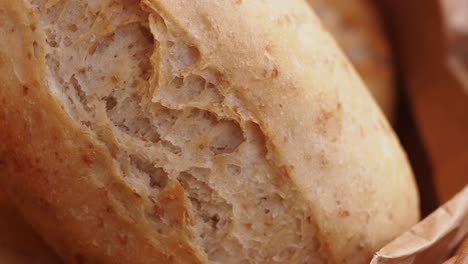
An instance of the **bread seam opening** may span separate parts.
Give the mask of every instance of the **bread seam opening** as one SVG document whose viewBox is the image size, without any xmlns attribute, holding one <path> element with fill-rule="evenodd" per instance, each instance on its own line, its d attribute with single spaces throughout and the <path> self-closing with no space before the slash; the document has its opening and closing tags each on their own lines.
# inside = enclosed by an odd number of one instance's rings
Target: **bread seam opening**
<svg viewBox="0 0 468 264">
<path fill-rule="evenodd" d="M 310 210 L 289 177 L 268 160 L 267 140 L 259 125 L 242 117 L 242 100 L 233 93 L 226 93 L 229 83 L 221 79 L 222 73 L 205 61 L 198 43 L 190 43 L 178 29 L 169 25 L 158 13 L 142 7 L 140 1 L 116 0 L 93 1 L 89 0 L 62 0 L 49 7 L 46 0 L 30 0 L 38 10 L 47 38 L 47 80 L 50 91 L 62 105 L 71 118 L 109 149 L 121 173 L 120 177 L 145 201 L 145 215 L 161 238 L 175 230 L 187 233 L 191 244 L 211 263 L 283 263 L 288 260 L 297 263 L 321 263 L 322 259 L 317 252 L 320 245 L 315 237 L 316 229 L 309 217 Z M 183 198 L 170 198 L 183 189 Z"/>
</svg>

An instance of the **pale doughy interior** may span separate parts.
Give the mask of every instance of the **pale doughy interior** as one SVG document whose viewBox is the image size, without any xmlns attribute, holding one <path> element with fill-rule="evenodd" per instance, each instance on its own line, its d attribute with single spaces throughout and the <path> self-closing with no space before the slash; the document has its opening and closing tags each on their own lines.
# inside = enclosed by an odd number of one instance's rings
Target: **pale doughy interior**
<svg viewBox="0 0 468 264">
<path fill-rule="evenodd" d="M 175 229 L 184 229 L 190 234 L 194 247 L 213 263 L 325 263 L 318 252 L 320 246 L 315 235 L 316 229 L 310 217 L 310 209 L 287 174 L 270 160 L 264 134 L 256 123 L 248 119 L 249 114 L 236 94 L 228 92 L 219 71 L 201 63 L 203 57 L 196 45 L 185 38 L 182 31 L 156 14 L 148 15 L 139 1 L 125 0 L 103 0 L 57 1 L 31 0 L 32 4 L 38 8 L 47 37 L 47 80 L 49 88 L 75 122 L 96 138 L 109 150 L 122 177 L 145 202 L 145 211 L 155 230 L 164 235 L 172 235 Z M 171 201 L 170 192 L 183 187 L 184 201 Z M 185 213 L 188 220 L 182 223 Z"/>
</svg>

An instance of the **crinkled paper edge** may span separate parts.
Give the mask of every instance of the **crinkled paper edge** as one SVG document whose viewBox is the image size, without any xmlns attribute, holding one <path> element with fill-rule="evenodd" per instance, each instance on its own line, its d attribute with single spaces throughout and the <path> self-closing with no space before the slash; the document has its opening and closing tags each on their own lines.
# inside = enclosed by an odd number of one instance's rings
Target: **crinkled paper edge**
<svg viewBox="0 0 468 264">
<path fill-rule="evenodd" d="M 438 263 L 433 261 L 438 260 L 443 261 L 468 234 L 468 185 L 463 190 L 452 199 L 410 230 L 396 239 L 376 253 L 370 264 L 380 264 L 401 263 L 408 264 L 431 263 Z"/>
</svg>

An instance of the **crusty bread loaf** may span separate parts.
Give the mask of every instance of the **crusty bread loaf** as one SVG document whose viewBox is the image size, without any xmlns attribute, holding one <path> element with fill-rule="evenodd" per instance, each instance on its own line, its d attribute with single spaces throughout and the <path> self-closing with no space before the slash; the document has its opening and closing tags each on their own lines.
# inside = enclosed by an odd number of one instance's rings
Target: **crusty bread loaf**
<svg viewBox="0 0 468 264">
<path fill-rule="evenodd" d="M 6 144 L 0 156 L 10 177 L 0 178 L 25 216 L 68 263 L 366 263 L 377 249 L 418 220 L 417 193 L 405 155 L 387 122 L 350 65 L 304 1 L 172 0 L 101 0 L 24 0 L 20 1 L 0 0 L 0 141 Z"/>
<path fill-rule="evenodd" d="M 357 71 L 388 118 L 392 121 L 396 96 L 393 78 L 393 68 L 390 49 L 387 42 L 380 20 L 372 0 L 307 0 L 310 4 L 322 21 L 326 29 L 330 31 Z"/>
<path fill-rule="evenodd" d="M 58 258 L 49 247 L 48 248 L 40 238 L 25 221 L 3 192 L 0 192 L 0 263 L 5 264 L 56 264 L 60 263 Z"/>
</svg>

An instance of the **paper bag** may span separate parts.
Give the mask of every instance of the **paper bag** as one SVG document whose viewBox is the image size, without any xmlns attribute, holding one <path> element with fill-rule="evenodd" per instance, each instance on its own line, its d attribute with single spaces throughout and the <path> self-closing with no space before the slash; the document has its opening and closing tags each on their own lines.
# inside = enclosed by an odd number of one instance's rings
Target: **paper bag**
<svg viewBox="0 0 468 264">
<path fill-rule="evenodd" d="M 434 264 L 441 263 L 445 260 L 450 257 L 454 250 L 468 234 L 468 187 L 467 187 L 451 200 L 413 228 L 386 246 L 377 253 L 370 264 Z"/>
</svg>

